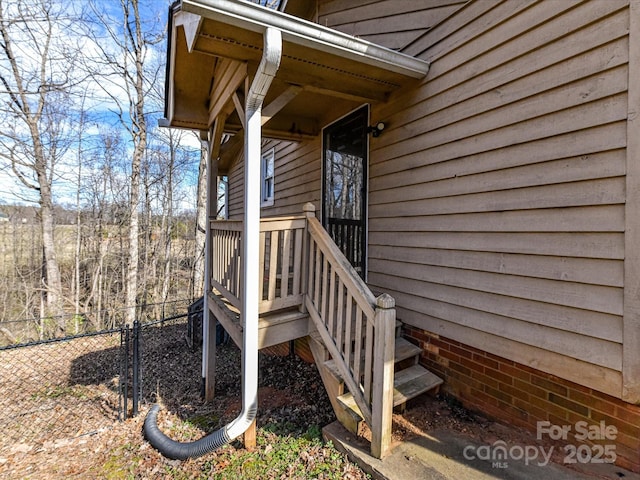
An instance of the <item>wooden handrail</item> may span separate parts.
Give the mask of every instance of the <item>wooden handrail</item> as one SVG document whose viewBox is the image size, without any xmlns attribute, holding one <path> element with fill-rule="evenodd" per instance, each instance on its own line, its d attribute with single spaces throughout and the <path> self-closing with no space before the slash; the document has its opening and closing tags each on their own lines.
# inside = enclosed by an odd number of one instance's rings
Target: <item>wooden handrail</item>
<svg viewBox="0 0 640 480">
<path fill-rule="evenodd" d="M 373 316 L 376 302 L 375 297 L 367 286 L 328 234 L 321 224 L 315 217 L 311 217 L 308 221 L 308 228 L 311 235 L 321 251 L 327 255 L 332 259 L 332 263 L 342 272 L 341 277 L 348 290 L 356 294 L 354 297 L 367 316 Z"/>
<path fill-rule="evenodd" d="M 395 302 L 387 293 L 376 298 L 320 223 L 311 213 L 312 208 L 307 206 L 308 255 L 307 260 L 308 272 L 305 305 L 328 351 L 372 432 L 372 455 L 381 458 L 390 447 L 393 401 Z"/>
</svg>

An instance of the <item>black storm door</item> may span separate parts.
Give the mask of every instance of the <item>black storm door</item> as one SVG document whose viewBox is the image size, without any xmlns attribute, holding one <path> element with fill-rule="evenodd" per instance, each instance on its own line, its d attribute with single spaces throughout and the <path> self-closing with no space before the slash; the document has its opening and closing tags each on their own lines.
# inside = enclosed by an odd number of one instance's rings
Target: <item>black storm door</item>
<svg viewBox="0 0 640 480">
<path fill-rule="evenodd" d="M 369 112 L 368 106 L 364 106 L 323 129 L 323 198 L 322 221 L 325 228 L 360 276 L 364 279 L 366 270 L 366 228 L 368 141 L 367 133 Z"/>
</svg>

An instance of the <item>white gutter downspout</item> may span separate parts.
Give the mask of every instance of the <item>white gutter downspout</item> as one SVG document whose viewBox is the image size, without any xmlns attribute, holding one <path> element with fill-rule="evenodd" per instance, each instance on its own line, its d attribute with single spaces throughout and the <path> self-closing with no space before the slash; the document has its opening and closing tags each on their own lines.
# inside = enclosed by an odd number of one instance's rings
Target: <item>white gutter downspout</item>
<svg viewBox="0 0 640 480">
<path fill-rule="evenodd" d="M 267 28 L 264 34 L 264 46 L 262 58 L 246 98 L 245 116 L 244 225 L 242 267 L 242 307 L 241 314 L 244 328 L 243 334 L 242 367 L 243 371 L 242 388 L 242 399 L 243 409 L 241 415 L 229 426 L 229 433 L 237 433 L 236 437 L 245 432 L 255 418 L 257 409 L 258 359 L 258 326 L 260 289 L 258 272 L 260 267 L 259 248 L 260 244 L 261 164 L 262 125 L 261 118 L 262 106 L 266 95 L 279 67 L 282 54 L 282 36 L 279 30 L 272 28 Z"/>
<path fill-rule="evenodd" d="M 258 330 L 259 276 L 260 200 L 261 142 L 261 112 L 264 99 L 279 67 L 282 54 L 282 35 L 279 29 L 267 27 L 264 36 L 264 46 L 262 58 L 248 93 L 245 108 L 245 191 L 244 198 L 245 206 L 244 219 L 243 252 L 240 260 L 242 265 L 242 304 L 243 338 L 242 361 L 242 410 L 238 417 L 224 427 L 194 442 L 183 443 L 174 441 L 161 432 L 157 426 L 158 405 L 154 405 L 147 415 L 144 424 L 144 432 L 148 442 L 166 456 L 173 459 L 184 459 L 198 457 L 214 450 L 240 436 L 248 429 L 255 419 L 257 411 L 258 365 Z"/>
</svg>

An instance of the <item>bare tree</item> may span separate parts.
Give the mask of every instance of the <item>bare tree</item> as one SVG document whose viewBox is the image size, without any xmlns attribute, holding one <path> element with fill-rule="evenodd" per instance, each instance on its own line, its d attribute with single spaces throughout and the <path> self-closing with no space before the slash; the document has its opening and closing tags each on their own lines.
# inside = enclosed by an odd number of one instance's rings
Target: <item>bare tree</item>
<svg viewBox="0 0 640 480">
<path fill-rule="evenodd" d="M 53 0 L 1 0 L 0 5 L 0 113 L 2 117 L 0 124 L 0 156 L 16 178 L 32 194 L 28 198 L 38 202 L 43 246 L 43 274 L 44 310 L 41 315 L 56 315 L 62 312 L 62 289 L 60 271 L 56 255 L 54 240 L 53 185 L 56 178 L 56 168 L 70 145 L 68 108 L 71 102 L 71 92 L 76 80 L 73 76 L 73 60 L 77 55 L 72 54 L 70 44 L 60 35 L 71 22 L 68 12 Z"/>
<path fill-rule="evenodd" d="M 204 294 L 205 258 L 206 230 L 208 228 L 207 213 L 207 166 L 208 146 L 207 142 L 202 141 L 200 153 L 200 158 L 197 191 L 195 237 L 195 256 L 193 272 L 193 298 L 198 298 Z"/>
<path fill-rule="evenodd" d="M 128 256 L 126 272 L 126 293 L 125 302 L 128 309 L 126 317 L 127 324 L 132 324 L 135 318 L 138 291 L 139 253 L 139 213 L 141 173 L 141 165 L 147 144 L 147 112 L 145 108 L 145 98 L 158 77 L 158 69 L 149 71 L 147 59 L 152 47 L 163 39 L 164 32 L 159 33 L 157 27 L 147 28 L 143 23 L 138 0 L 120 0 L 121 16 L 115 18 L 106 13 L 99 2 L 92 4 L 92 14 L 99 22 L 99 29 L 95 28 L 88 32 L 93 39 L 94 46 L 99 52 L 98 56 L 89 59 L 88 67 L 106 95 L 111 99 L 122 126 L 128 131 L 132 144 L 130 169 L 128 223 Z M 107 43 L 97 36 L 96 31 L 105 32 Z"/>
</svg>

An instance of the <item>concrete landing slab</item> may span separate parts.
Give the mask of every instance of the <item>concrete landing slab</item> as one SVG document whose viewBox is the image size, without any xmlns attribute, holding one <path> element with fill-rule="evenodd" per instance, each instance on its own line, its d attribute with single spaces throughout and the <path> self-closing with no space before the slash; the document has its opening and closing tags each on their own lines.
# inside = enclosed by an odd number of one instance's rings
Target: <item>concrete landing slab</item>
<svg viewBox="0 0 640 480">
<path fill-rule="evenodd" d="M 337 421 L 323 428 L 324 439 L 332 442 L 337 449 L 347 454 L 352 462 L 356 463 L 375 480 L 407 480 L 411 479 L 432 480 L 458 480 L 462 479 L 489 480 L 499 479 L 510 480 L 530 479 L 549 480 L 613 479 L 640 480 L 640 476 L 611 464 L 597 464 L 591 463 L 577 466 L 581 469 L 576 470 L 545 460 L 550 456 L 548 451 L 541 452 L 540 447 L 517 447 L 506 445 L 506 458 L 498 461 L 480 459 L 494 454 L 499 446 L 498 442 L 491 444 L 474 443 L 472 439 L 455 432 L 437 430 L 395 445 L 392 450 L 382 461 L 369 456 L 369 443 L 356 437 L 348 431 Z"/>
</svg>

